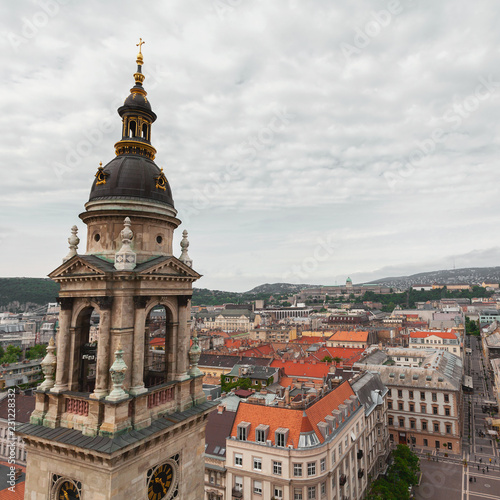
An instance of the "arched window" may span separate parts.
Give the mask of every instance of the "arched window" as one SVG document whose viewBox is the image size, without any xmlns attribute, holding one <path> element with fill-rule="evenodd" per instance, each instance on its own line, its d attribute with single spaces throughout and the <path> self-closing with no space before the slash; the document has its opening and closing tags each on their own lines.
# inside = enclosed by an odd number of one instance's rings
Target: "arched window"
<svg viewBox="0 0 500 500">
<path fill-rule="evenodd" d="M 148 140 L 148 126 L 147 124 L 143 124 L 142 127 L 142 138 Z"/>
<path fill-rule="evenodd" d="M 129 137 L 135 137 L 136 135 L 136 122 L 134 121 L 130 121 L 129 127 L 130 133 Z"/>
<path fill-rule="evenodd" d="M 159 304 L 149 312 L 146 322 L 145 337 L 145 342 L 144 379 L 145 387 L 149 388 L 158 385 L 162 384 L 172 379 L 174 375 L 173 361 L 172 357 L 173 327 L 172 316 L 170 310 Z"/>
<path fill-rule="evenodd" d="M 97 310 L 89 306 L 82 310 L 77 319 L 75 326 L 75 349 L 73 353 L 73 365 L 75 368 L 74 374 L 78 377 L 72 381 L 70 390 L 81 392 L 90 393 L 94 391 L 96 379 L 97 345 L 99 330 L 99 315 Z"/>
</svg>

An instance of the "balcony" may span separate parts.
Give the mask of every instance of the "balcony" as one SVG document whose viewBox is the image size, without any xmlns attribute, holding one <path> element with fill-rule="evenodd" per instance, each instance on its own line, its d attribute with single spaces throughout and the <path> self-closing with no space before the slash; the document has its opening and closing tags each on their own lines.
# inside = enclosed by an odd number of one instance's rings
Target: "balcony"
<svg viewBox="0 0 500 500">
<path fill-rule="evenodd" d="M 243 498 L 243 493 L 241 489 L 233 487 L 232 490 L 232 498 L 235 499 L 239 499 Z"/>
</svg>

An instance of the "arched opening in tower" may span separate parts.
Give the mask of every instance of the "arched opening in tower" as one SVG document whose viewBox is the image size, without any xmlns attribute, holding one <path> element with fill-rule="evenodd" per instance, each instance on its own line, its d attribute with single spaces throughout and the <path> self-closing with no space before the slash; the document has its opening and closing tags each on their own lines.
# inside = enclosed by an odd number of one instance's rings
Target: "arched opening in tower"
<svg viewBox="0 0 500 500">
<path fill-rule="evenodd" d="M 72 371 L 71 384 L 71 390 L 79 392 L 90 393 L 94 391 L 96 379 L 97 349 L 97 344 L 99 332 L 99 312 L 90 306 L 82 310 L 79 314 L 75 324 L 73 358 L 70 367 Z"/>
<path fill-rule="evenodd" d="M 129 127 L 130 133 L 129 137 L 135 137 L 136 135 L 136 122 L 134 121 L 130 121 L 130 123 Z"/>
<path fill-rule="evenodd" d="M 160 385 L 173 379 L 174 371 L 175 354 L 172 350 L 173 334 L 174 334 L 172 314 L 169 309 L 159 303 L 157 306 L 153 307 L 147 316 L 145 334 L 145 342 L 144 379 L 145 387 L 149 388 Z"/>
<path fill-rule="evenodd" d="M 147 124 L 143 124 L 142 127 L 142 138 L 149 140 L 148 135 L 148 128 Z"/>
</svg>

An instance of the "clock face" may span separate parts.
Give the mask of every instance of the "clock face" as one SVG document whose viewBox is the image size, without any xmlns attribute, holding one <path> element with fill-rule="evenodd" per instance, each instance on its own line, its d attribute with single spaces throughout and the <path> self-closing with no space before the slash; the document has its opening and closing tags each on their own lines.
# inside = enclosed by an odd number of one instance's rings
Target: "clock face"
<svg viewBox="0 0 500 500">
<path fill-rule="evenodd" d="M 173 482 L 174 472 L 172 465 L 167 463 L 158 467 L 151 476 L 148 483 L 148 500 L 161 500 L 165 498 Z"/>
<path fill-rule="evenodd" d="M 59 488 L 57 496 L 57 500 L 80 500 L 80 496 L 79 491 L 75 484 L 71 481 L 66 480 L 62 482 Z"/>
</svg>

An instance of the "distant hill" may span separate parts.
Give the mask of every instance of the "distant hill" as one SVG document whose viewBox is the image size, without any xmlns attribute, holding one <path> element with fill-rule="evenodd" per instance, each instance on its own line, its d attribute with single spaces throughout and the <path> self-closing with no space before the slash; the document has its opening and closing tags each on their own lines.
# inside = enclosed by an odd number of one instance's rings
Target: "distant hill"
<svg viewBox="0 0 500 500">
<path fill-rule="evenodd" d="M 14 312 L 19 311 L 24 311 L 27 306 L 41 306 L 51 302 L 55 302 L 59 291 L 59 285 L 51 280 L 46 278 L 0 278 L 0 309 Z"/>
<path fill-rule="evenodd" d="M 270 294 L 292 294 L 297 293 L 304 289 L 309 288 L 317 287 L 318 285 L 301 284 L 279 283 L 269 284 L 265 283 L 267 284 L 260 285 L 245 293 L 246 294 L 257 294 L 261 293 Z"/>
<path fill-rule="evenodd" d="M 378 284 L 398 288 L 408 288 L 413 285 L 438 283 L 441 284 L 456 284 L 460 283 L 473 285 L 482 283 L 483 281 L 495 283 L 500 283 L 500 267 L 486 267 L 482 268 L 466 268 L 447 270 L 443 270 L 420 273 L 408 276 L 392 277 L 384 278 L 368 282 L 371 284 Z"/>
</svg>

